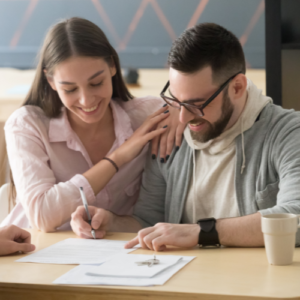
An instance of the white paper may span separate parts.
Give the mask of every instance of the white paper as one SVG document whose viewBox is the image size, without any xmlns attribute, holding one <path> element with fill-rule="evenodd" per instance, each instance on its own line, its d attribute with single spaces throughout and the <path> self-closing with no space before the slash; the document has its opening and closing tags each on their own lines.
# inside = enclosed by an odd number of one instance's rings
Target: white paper
<svg viewBox="0 0 300 300">
<path fill-rule="evenodd" d="M 87 275 L 92 276 L 104 276 L 127 277 L 139 277 L 150 278 L 177 263 L 182 257 L 173 255 L 156 255 L 156 259 L 159 260 L 159 264 L 153 264 L 152 266 L 144 265 L 139 266 L 135 263 L 153 259 L 155 257 L 152 255 L 143 255 L 133 254 L 129 255 L 125 254 L 121 254 L 113 257 L 113 258 L 97 267 L 94 271 L 87 274 Z"/>
<path fill-rule="evenodd" d="M 94 240 L 92 239 L 80 239 L 70 238 L 52 245 L 51 246 L 24 257 L 16 261 L 19 262 L 46 263 L 53 264 L 100 264 L 104 262 L 113 256 L 119 254 L 125 254 L 136 250 L 136 248 L 130 249 L 124 249 L 124 245 L 128 242 L 126 241 L 117 241 L 101 239 Z"/>
<path fill-rule="evenodd" d="M 76 267 L 60 277 L 53 282 L 55 284 L 65 284 L 88 285 L 108 285 L 131 286 L 145 286 L 162 285 L 166 282 L 176 273 L 192 260 L 196 257 L 193 256 L 182 256 L 182 259 L 180 260 L 174 265 L 151 278 L 129 278 L 121 277 L 89 276 L 85 273 L 92 273 L 96 271 L 99 266 L 95 266 L 81 265 Z"/>
</svg>

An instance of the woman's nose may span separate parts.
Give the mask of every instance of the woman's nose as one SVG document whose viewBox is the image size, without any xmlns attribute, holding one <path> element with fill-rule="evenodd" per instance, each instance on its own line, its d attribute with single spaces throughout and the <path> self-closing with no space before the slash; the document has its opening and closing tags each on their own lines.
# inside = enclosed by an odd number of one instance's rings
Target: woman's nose
<svg viewBox="0 0 300 300">
<path fill-rule="evenodd" d="M 80 101 L 80 104 L 84 106 L 88 106 L 89 103 L 93 101 L 91 101 L 92 99 L 92 98 L 88 93 L 84 92 L 82 92 L 80 98 L 79 103 Z"/>
</svg>

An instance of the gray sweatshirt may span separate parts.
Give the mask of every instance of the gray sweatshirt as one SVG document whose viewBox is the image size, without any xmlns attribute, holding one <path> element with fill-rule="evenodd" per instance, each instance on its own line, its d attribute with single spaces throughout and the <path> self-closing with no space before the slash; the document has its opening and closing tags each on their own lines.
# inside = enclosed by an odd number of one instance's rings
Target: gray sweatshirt
<svg viewBox="0 0 300 300">
<path fill-rule="evenodd" d="M 252 214 L 258 211 L 263 215 L 273 213 L 289 213 L 300 214 L 300 113 L 293 110 L 286 110 L 281 107 L 270 103 L 264 108 L 256 121 L 251 128 L 244 132 L 244 138 L 245 154 L 247 158 L 247 166 L 241 175 L 241 169 L 243 160 L 242 141 L 241 135 L 237 136 L 235 140 L 236 145 L 235 188 L 239 211 L 241 216 Z M 154 160 L 148 154 L 140 194 L 134 210 L 134 216 L 140 223 L 144 227 L 152 226 L 159 222 L 180 223 L 181 221 L 190 181 L 192 179 L 193 163 L 192 154 L 193 150 L 184 139 L 181 146 L 177 153 L 174 149 L 167 163 L 161 163 L 159 159 Z M 298 231 L 296 244 L 300 244 L 300 231 Z"/>
</svg>

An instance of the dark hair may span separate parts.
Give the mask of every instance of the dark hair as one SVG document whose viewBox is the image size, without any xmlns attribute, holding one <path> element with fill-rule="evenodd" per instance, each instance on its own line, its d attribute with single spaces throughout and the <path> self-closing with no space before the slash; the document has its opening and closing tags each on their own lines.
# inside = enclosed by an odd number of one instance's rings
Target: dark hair
<svg viewBox="0 0 300 300">
<path fill-rule="evenodd" d="M 35 105 L 41 107 L 45 114 L 51 118 L 59 116 L 63 105 L 56 91 L 51 88 L 46 78 L 44 71 L 47 70 L 47 76 L 51 76 L 56 65 L 64 61 L 72 56 L 99 57 L 104 59 L 110 66 L 114 65 L 116 68 L 116 74 L 112 77 L 113 93 L 112 98 L 121 98 L 124 102 L 133 98 L 126 86 L 123 79 L 119 59 L 115 50 L 111 45 L 102 30 L 95 24 L 85 19 L 74 17 L 58 23 L 50 29 L 46 36 L 43 46 L 39 55 L 39 59 L 34 80 L 30 90 L 26 97 L 24 105 Z"/>
<path fill-rule="evenodd" d="M 235 35 L 221 26 L 213 23 L 202 23 L 188 29 L 178 38 L 174 42 L 168 57 L 168 65 L 174 69 L 184 73 L 194 73 L 209 65 L 212 69 L 213 82 L 220 84 L 235 74 L 239 72 L 245 73 L 246 68 L 244 55 L 242 47 L 239 41 Z"/>
<path fill-rule="evenodd" d="M 123 79 L 118 55 L 115 50 L 111 45 L 102 30 L 95 24 L 85 19 L 74 17 L 69 19 L 61 21 L 52 27 L 47 34 L 43 45 L 39 55 L 39 59 L 34 80 L 30 90 L 26 97 L 24 105 L 34 105 L 39 107 L 44 111 L 45 115 L 51 118 L 59 117 L 63 105 L 56 91 L 51 88 L 46 78 L 44 71 L 47 70 L 47 76 L 51 76 L 56 65 L 64 61 L 72 56 L 99 57 L 104 59 L 110 66 L 114 65 L 116 69 L 116 74 L 112 77 L 113 93 L 112 97 L 127 101 L 133 98 L 126 86 Z M 11 183 L 10 187 L 9 204 L 15 204 L 16 192 L 12 173 L 10 170 L 10 179 Z"/>
</svg>

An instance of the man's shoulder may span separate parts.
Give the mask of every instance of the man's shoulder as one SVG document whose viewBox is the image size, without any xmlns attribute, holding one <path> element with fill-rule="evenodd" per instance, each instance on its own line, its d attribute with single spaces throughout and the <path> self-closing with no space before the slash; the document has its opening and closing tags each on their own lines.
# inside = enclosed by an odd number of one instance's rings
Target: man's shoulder
<svg viewBox="0 0 300 300">
<path fill-rule="evenodd" d="M 255 130 L 259 129 L 264 127 L 269 132 L 287 133 L 292 130 L 300 129 L 300 112 L 293 109 L 285 109 L 280 106 L 270 103 L 262 110 L 262 111 L 258 119 L 255 123 Z"/>
<path fill-rule="evenodd" d="M 276 105 L 272 103 L 268 103 L 265 108 L 262 110 L 260 119 L 267 121 L 280 119 L 282 123 L 286 123 L 290 121 L 291 120 L 299 120 L 300 122 L 300 112 L 293 109 L 284 109 L 283 107 Z"/>
</svg>

